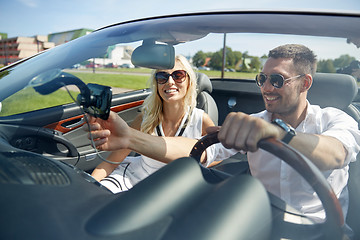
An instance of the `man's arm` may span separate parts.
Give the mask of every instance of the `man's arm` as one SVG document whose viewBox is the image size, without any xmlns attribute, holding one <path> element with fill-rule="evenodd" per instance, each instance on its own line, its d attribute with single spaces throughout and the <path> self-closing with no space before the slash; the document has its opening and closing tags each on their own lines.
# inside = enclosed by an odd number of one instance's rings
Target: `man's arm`
<svg viewBox="0 0 360 240">
<path fill-rule="evenodd" d="M 347 152 L 342 143 L 337 139 L 333 137 L 321 135 L 301 133 L 297 133 L 297 135 L 291 140 L 289 144 L 310 159 L 319 169 L 324 171 L 343 167 Z"/>
<path fill-rule="evenodd" d="M 225 147 L 239 150 L 250 151 L 255 151 L 258 149 L 257 144 L 261 139 L 272 137 L 282 140 L 286 133 L 283 129 L 260 118 L 254 117 L 240 112 L 238 113 L 230 113 L 225 120 L 221 128 L 218 136 L 220 141 Z M 301 133 L 297 133 L 296 137 L 293 137 L 289 144 L 307 157 L 321 170 L 328 170 L 342 167 L 347 153 L 341 142 L 335 138 L 327 136 Z"/>
</svg>

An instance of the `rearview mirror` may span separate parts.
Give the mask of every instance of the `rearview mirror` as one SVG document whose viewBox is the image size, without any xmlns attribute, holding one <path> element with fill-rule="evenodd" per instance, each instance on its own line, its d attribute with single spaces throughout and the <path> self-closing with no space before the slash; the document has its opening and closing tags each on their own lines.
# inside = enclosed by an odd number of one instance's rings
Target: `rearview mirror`
<svg viewBox="0 0 360 240">
<path fill-rule="evenodd" d="M 175 51 L 173 45 L 157 44 L 153 41 L 149 42 L 144 41 L 142 45 L 138 47 L 133 51 L 131 59 L 132 63 L 136 66 L 144 67 L 154 69 L 171 69 L 174 67 L 175 59 Z"/>
</svg>

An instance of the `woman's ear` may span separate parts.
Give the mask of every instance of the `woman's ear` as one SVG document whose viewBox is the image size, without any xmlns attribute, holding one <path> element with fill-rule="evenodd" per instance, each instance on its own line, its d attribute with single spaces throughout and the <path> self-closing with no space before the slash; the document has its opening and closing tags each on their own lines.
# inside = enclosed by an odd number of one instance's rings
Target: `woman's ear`
<svg viewBox="0 0 360 240">
<path fill-rule="evenodd" d="M 313 80 L 312 75 L 308 74 L 305 74 L 303 84 L 302 91 L 308 91 L 310 88 L 312 84 Z"/>
</svg>

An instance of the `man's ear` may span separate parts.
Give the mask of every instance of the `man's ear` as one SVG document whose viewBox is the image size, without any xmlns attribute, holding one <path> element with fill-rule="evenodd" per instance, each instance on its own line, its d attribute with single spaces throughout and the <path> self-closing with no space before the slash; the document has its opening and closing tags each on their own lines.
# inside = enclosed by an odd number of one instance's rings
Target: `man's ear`
<svg viewBox="0 0 360 240">
<path fill-rule="evenodd" d="M 312 75 L 308 74 L 307 73 L 304 77 L 303 85 L 302 87 L 302 91 L 308 91 L 312 85 L 313 80 Z"/>
</svg>

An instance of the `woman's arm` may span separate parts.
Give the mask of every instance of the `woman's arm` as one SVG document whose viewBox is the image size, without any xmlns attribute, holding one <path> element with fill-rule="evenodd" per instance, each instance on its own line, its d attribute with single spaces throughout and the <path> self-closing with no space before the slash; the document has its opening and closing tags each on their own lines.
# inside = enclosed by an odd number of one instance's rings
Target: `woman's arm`
<svg viewBox="0 0 360 240">
<path fill-rule="evenodd" d="M 99 150 L 110 151 L 117 151 L 121 149 L 130 149 L 141 154 L 165 163 L 168 163 L 179 158 L 188 156 L 197 140 L 183 137 L 159 137 L 148 134 L 129 127 L 124 120 L 119 117 L 116 113 L 111 112 L 108 120 L 104 120 L 97 118 L 89 117 L 90 122 L 90 130 L 96 146 Z"/>
<path fill-rule="evenodd" d="M 118 165 L 117 164 L 113 164 L 103 161 L 95 168 L 91 175 L 98 181 L 100 181 L 104 178 L 111 174 L 115 169 Z M 117 162 L 120 164 L 126 157 L 131 151 L 131 150 L 126 149 L 122 149 L 122 150 L 111 152 L 110 156 L 106 159 L 112 162 Z"/>
<path fill-rule="evenodd" d="M 100 163 L 94 170 L 91 175 L 98 181 L 100 181 L 104 178 L 111 174 L 116 168 L 119 165 L 115 164 L 113 164 L 104 161 L 104 162 Z M 112 162 L 116 162 L 120 164 L 129 154 L 132 151 L 129 149 L 122 149 L 120 150 L 111 152 L 111 153 L 107 159 L 108 160 Z M 141 125 L 142 119 L 142 114 L 138 114 L 137 116 L 131 124 L 131 127 L 135 129 L 139 130 Z"/>
<path fill-rule="evenodd" d="M 207 134 L 206 129 L 209 127 L 215 126 L 214 122 L 212 120 L 208 114 L 204 112 L 202 122 L 202 136 L 208 135 Z"/>
</svg>

